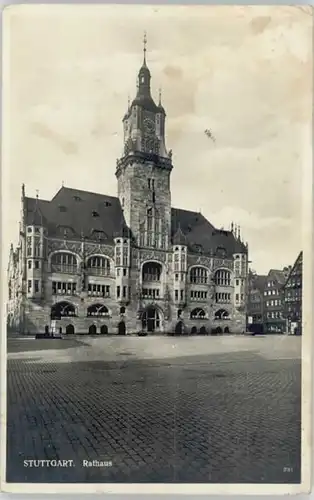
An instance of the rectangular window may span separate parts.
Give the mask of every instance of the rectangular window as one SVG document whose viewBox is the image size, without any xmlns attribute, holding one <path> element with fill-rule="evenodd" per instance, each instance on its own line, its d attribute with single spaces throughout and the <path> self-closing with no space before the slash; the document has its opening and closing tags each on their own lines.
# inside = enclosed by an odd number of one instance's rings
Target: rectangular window
<svg viewBox="0 0 314 500">
<path fill-rule="evenodd" d="M 117 273 L 117 277 L 121 276 L 120 275 L 120 270 L 121 269 L 117 268 L 116 273 Z"/>
<path fill-rule="evenodd" d="M 244 294 L 241 294 L 241 301 L 245 300 L 244 299 Z"/>
<path fill-rule="evenodd" d="M 32 262 L 30 259 L 28 262 L 28 269 L 31 269 L 32 267 Z"/>
<path fill-rule="evenodd" d="M 123 266 L 127 266 L 128 264 L 128 250 L 126 247 L 123 251 Z"/>
<path fill-rule="evenodd" d="M 239 301 L 239 294 L 236 294 L 236 301 Z"/>
<path fill-rule="evenodd" d="M 125 267 L 123 270 L 123 276 L 127 276 L 127 270 Z"/>
<path fill-rule="evenodd" d="M 127 291 L 127 287 L 125 286 L 123 286 L 123 298 L 127 297 L 126 296 Z"/>
<path fill-rule="evenodd" d="M 237 278 L 236 280 L 236 286 L 240 285 L 239 284 L 239 280 Z"/>
<path fill-rule="evenodd" d="M 155 188 L 155 181 L 153 178 L 151 182 L 152 182 L 152 190 L 156 189 Z"/>
<path fill-rule="evenodd" d="M 37 260 L 35 260 L 35 269 L 39 269 L 39 261 Z"/>
<path fill-rule="evenodd" d="M 121 249 L 122 248 L 118 247 L 116 249 L 116 264 L 117 266 L 121 265 Z"/>
<path fill-rule="evenodd" d="M 57 284 L 54 280 L 52 283 L 52 293 L 55 294 L 57 293 Z"/>
<path fill-rule="evenodd" d="M 180 290 L 180 300 L 183 301 L 184 299 L 184 291 L 182 290 Z"/>
<path fill-rule="evenodd" d="M 178 300 L 178 290 L 175 290 L 175 300 Z"/>
<path fill-rule="evenodd" d="M 179 275 L 177 274 L 175 274 L 175 281 L 178 281 Z"/>
<path fill-rule="evenodd" d="M 151 189 L 151 180 L 152 179 L 148 178 L 148 189 Z"/>
<path fill-rule="evenodd" d="M 40 257 L 40 237 L 35 237 L 34 240 L 34 253 L 35 257 Z"/>
<path fill-rule="evenodd" d="M 120 298 L 120 286 L 117 286 L 116 288 L 116 292 L 117 298 Z"/>
<path fill-rule="evenodd" d="M 28 280 L 28 293 L 31 293 L 32 288 L 32 284 L 31 280 Z"/>
<path fill-rule="evenodd" d="M 27 237 L 27 256 L 31 256 L 32 252 L 32 237 Z"/>
</svg>

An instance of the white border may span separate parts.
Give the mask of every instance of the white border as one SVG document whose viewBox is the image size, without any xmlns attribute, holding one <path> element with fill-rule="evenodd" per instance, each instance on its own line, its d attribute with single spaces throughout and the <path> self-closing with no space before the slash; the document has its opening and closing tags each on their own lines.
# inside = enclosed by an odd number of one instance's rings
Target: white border
<svg viewBox="0 0 314 500">
<path fill-rule="evenodd" d="M 4 260 L 2 257 L 1 315 L 2 319 L 1 342 L 1 466 L 0 472 L 1 478 L 1 488 L 2 492 L 21 493 L 42 493 L 46 494 L 63 493 L 76 493 L 139 494 L 180 494 L 187 495 L 212 494 L 245 495 L 255 493 L 261 495 L 270 494 L 279 495 L 288 494 L 309 493 L 311 486 L 311 475 L 312 437 L 311 429 L 312 413 L 312 346 L 313 317 L 312 308 L 314 304 L 313 297 L 313 249 L 312 245 L 313 225 L 313 183 L 312 130 L 309 130 L 305 143 L 303 178 L 304 179 L 303 198 L 303 239 L 302 243 L 303 253 L 303 319 L 302 354 L 302 441 L 301 484 L 261 484 L 257 483 L 239 484 L 139 484 L 132 483 L 124 484 L 99 483 L 93 484 L 80 483 L 70 484 L 40 483 L 5 483 L 6 450 L 6 324 L 4 299 L 6 295 L 6 270 L 4 266 Z M 8 165 L 7 148 L 9 140 L 8 132 L 3 126 L 9 119 L 7 106 L 3 96 L 8 100 L 10 89 L 8 80 L 4 78 L 3 82 L 2 101 L 3 105 L 2 122 L 3 137 L 2 148 L 2 165 Z M 6 23 L 3 27 L 3 44 L 9 52 L 9 32 L 8 19 L 10 14 L 16 9 L 37 7 L 34 5 L 13 5 L 6 8 L 4 12 Z M 6 171 L 3 167 L 2 174 L 2 200 L 5 208 L 7 194 L 5 189 L 6 183 Z M 72 4 L 53 6 L 51 4 L 36 6 L 42 8 L 69 8 L 80 5 Z M 9 58 L 2 60 L 3 73 L 8 74 Z M 4 232 L 4 210 L 2 210 L 1 228 Z M 98 6 L 112 8 L 110 4 Z M 8 248 L 2 248 L 3 252 L 7 252 Z"/>
</svg>

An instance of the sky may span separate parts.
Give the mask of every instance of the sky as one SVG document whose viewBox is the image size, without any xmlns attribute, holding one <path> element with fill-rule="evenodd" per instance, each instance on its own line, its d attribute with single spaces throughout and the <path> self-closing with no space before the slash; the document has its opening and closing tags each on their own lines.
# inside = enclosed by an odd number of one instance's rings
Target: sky
<svg viewBox="0 0 314 500">
<path fill-rule="evenodd" d="M 147 61 L 152 77 L 152 94 L 157 99 L 160 86 L 166 114 L 166 146 L 173 151 L 174 168 L 171 175 L 172 206 L 199 211 L 219 228 L 230 229 L 231 220 L 240 225 L 243 239 L 248 242 L 252 268 L 261 274 L 293 264 L 302 246 L 304 176 L 310 164 L 312 95 L 312 12 L 306 8 L 270 6 L 190 6 L 24 5 L 7 8 L 4 17 L 3 164 L 2 189 L 4 212 L 4 247 L 17 242 L 20 211 L 21 183 L 25 183 L 27 196 L 51 199 L 62 185 L 112 195 L 118 193 L 115 173 L 116 159 L 122 155 L 123 143 L 122 118 L 127 108 L 128 96 L 135 97 L 137 74 L 142 62 L 143 34 L 147 31 Z M 209 128 L 215 137 L 215 143 L 203 132 Z"/>
</svg>

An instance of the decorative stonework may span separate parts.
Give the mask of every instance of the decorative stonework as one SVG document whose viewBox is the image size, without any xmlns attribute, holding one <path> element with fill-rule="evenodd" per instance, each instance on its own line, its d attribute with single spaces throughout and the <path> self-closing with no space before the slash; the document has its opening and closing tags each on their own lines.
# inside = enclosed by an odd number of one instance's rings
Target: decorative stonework
<svg viewBox="0 0 314 500">
<path fill-rule="evenodd" d="M 166 263 L 166 252 L 159 252 L 152 250 L 150 251 L 141 251 L 140 258 L 141 262 L 143 262 L 151 260 L 155 260 L 160 261 L 164 263 Z"/>
<path fill-rule="evenodd" d="M 62 250 L 66 250 L 70 251 L 79 255 L 81 255 L 81 242 L 78 241 L 76 242 L 65 240 L 48 240 L 47 243 L 48 254 L 55 251 Z"/>
<path fill-rule="evenodd" d="M 87 257 L 94 254 L 98 254 L 106 256 L 113 258 L 114 256 L 114 248 L 113 246 L 105 245 L 99 243 L 97 244 L 89 243 L 85 243 L 85 256 Z"/>
<path fill-rule="evenodd" d="M 233 261 L 225 259 L 219 259 L 215 258 L 214 260 L 213 258 L 213 269 L 216 269 L 222 267 L 229 268 L 227 269 L 233 270 Z"/>
<path fill-rule="evenodd" d="M 206 256 L 194 255 L 188 254 L 187 258 L 188 262 L 188 267 L 195 265 L 201 265 L 206 267 L 210 269 L 212 268 L 212 260 L 211 258 Z"/>
</svg>

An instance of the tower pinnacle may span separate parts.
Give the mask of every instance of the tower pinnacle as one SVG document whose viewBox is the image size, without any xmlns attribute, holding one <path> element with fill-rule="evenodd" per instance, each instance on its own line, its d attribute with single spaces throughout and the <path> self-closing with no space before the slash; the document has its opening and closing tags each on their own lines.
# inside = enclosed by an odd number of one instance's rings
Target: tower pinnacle
<svg viewBox="0 0 314 500">
<path fill-rule="evenodd" d="M 147 48 L 146 50 L 147 40 L 147 35 L 145 30 L 143 40 L 143 65 L 147 66 L 146 65 L 146 54 Z"/>
</svg>

